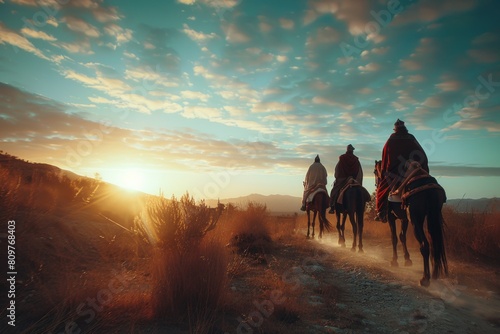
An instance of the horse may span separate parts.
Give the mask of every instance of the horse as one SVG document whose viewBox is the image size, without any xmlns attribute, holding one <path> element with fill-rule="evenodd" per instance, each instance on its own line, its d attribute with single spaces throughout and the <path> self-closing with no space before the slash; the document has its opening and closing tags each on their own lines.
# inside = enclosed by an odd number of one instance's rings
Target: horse
<svg viewBox="0 0 500 334">
<path fill-rule="evenodd" d="M 429 287 L 431 277 L 429 261 L 430 256 L 432 256 L 433 264 L 432 279 L 438 279 L 443 273 L 446 277 L 448 273 L 447 261 L 444 243 L 444 222 L 442 214 L 442 207 L 446 200 L 446 195 L 444 190 L 438 183 L 435 178 L 431 176 L 416 162 L 412 161 L 406 163 L 407 171 L 401 185 L 393 193 L 399 194 L 400 193 L 410 221 L 414 227 L 414 234 L 420 246 L 420 251 L 423 258 L 423 276 L 420 282 L 420 286 Z M 424 230 L 424 221 L 427 220 L 427 230 L 430 236 L 431 242 L 430 246 Z"/>
<path fill-rule="evenodd" d="M 351 223 L 354 237 L 351 251 L 355 251 L 357 245 L 360 253 L 363 253 L 363 244 L 362 240 L 364 221 L 363 222 L 366 201 L 363 196 L 363 188 L 358 184 L 357 186 L 352 186 L 346 189 L 343 195 L 342 205 L 335 200 L 335 209 L 337 221 L 337 228 L 339 235 L 339 239 L 338 243 L 343 247 L 345 247 L 345 234 L 344 236 L 345 223 L 348 215 Z M 342 212 L 342 225 L 340 222 L 340 215 Z M 356 242 L 359 237 L 359 243 Z"/>
<path fill-rule="evenodd" d="M 315 232 L 315 222 L 317 214 L 319 218 L 320 228 L 319 238 L 322 239 L 324 229 L 329 232 L 332 226 L 326 217 L 326 211 L 328 207 L 329 199 L 328 194 L 324 191 L 320 191 L 315 194 L 311 202 L 306 203 L 306 210 L 307 214 L 308 222 L 307 238 L 310 238 L 310 228 L 311 226 L 310 211 L 313 211 L 312 228 L 312 237 L 314 240 Z"/>
<path fill-rule="evenodd" d="M 396 221 L 398 218 L 401 222 L 401 231 L 399 235 L 399 238 L 403 248 L 405 262 L 405 266 L 411 266 L 412 264 L 406 242 L 406 238 L 409 221 L 405 209 L 401 206 L 402 202 L 400 197 L 388 201 L 388 216 L 387 218 L 391 233 L 391 237 L 393 249 L 393 255 L 391 263 L 391 266 L 398 266 L 398 260 L 397 247 L 398 241 L 396 225 Z M 382 176 L 381 165 L 381 161 L 375 160 L 375 166 L 374 170 L 375 178 L 375 187 L 377 188 L 380 182 Z"/>
</svg>

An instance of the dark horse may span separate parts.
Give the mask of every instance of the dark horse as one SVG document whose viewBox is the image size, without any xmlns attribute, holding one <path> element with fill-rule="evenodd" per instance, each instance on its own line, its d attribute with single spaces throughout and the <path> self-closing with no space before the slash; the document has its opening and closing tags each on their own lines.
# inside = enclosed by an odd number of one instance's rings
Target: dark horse
<svg viewBox="0 0 500 334">
<path fill-rule="evenodd" d="M 406 165 L 407 169 L 405 177 L 401 184 L 395 192 L 397 194 L 401 194 L 402 199 L 407 209 L 407 213 L 410 221 L 414 227 L 414 234 L 420 246 L 420 251 L 422 255 L 424 264 L 424 270 L 423 277 L 420 281 L 421 285 L 426 287 L 430 285 L 430 281 L 431 275 L 430 271 L 429 258 L 432 254 L 433 265 L 432 278 L 437 279 L 441 274 L 448 275 L 448 270 L 444 244 L 444 221 L 442 215 L 442 207 L 446 200 L 446 195 L 444 190 L 437 182 L 435 178 L 431 176 L 416 162 L 409 161 Z M 427 238 L 424 229 L 424 222 L 427 217 L 427 230 L 431 239 L 431 246 Z"/>
<path fill-rule="evenodd" d="M 320 228 L 319 238 L 322 238 L 323 230 L 330 231 L 331 227 L 330 223 L 326 217 L 326 211 L 328 207 L 329 203 L 329 199 L 328 195 L 325 190 L 324 192 L 322 191 L 316 193 L 312 201 L 306 204 L 306 208 L 308 223 L 307 238 L 311 237 L 310 236 L 310 225 L 311 227 L 310 211 L 313 211 L 312 228 L 312 237 L 314 240 L 315 232 L 315 222 L 317 214 L 319 218 Z"/>
<path fill-rule="evenodd" d="M 388 201 L 388 221 L 391 233 L 391 237 L 393 249 L 393 255 L 391 263 L 392 266 L 398 266 L 397 245 L 398 241 L 396 225 L 396 221 L 398 218 L 401 222 L 401 231 L 399 235 L 400 240 L 403 248 L 405 261 L 405 266 L 411 266 L 412 262 L 407 248 L 406 239 L 408 224 L 409 223 L 405 209 L 402 206 L 402 201 L 400 200 L 398 201 Z M 382 175 L 381 168 L 381 161 L 375 160 L 375 166 L 374 170 L 375 178 L 375 186 L 378 187 Z"/>
<path fill-rule="evenodd" d="M 359 240 L 358 244 L 359 252 L 363 253 L 363 244 L 362 240 L 364 221 L 363 222 L 366 200 L 363 195 L 363 191 L 362 186 L 358 185 L 350 187 L 344 192 L 342 204 L 335 202 L 335 208 L 337 220 L 337 228 L 339 235 L 339 239 L 338 243 L 343 247 L 345 247 L 345 238 L 344 234 L 345 224 L 348 215 L 352 226 L 354 238 L 351 250 L 354 251 L 356 250 L 358 234 L 359 236 Z M 340 214 L 343 213 L 342 224 L 340 222 Z"/>
</svg>

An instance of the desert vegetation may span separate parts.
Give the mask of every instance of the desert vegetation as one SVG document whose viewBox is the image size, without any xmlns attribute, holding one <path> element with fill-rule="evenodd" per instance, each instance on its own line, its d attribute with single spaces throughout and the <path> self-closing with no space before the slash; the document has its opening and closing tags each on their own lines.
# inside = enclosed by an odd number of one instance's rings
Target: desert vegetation
<svg viewBox="0 0 500 334">
<path fill-rule="evenodd" d="M 304 259 L 315 257 L 313 243 L 305 241 L 306 216 L 302 214 L 278 215 L 270 213 L 265 204 L 250 202 L 241 207 L 230 204 L 209 208 L 203 201 L 197 202 L 187 193 L 179 199 L 125 192 L 101 181 L 98 177 L 90 178 L 68 175 L 57 169 L 30 165 L 14 158 L 3 156 L 0 172 L 1 231 L 6 231 L 6 220 L 16 219 L 17 257 L 17 329 L 24 333 L 85 333 L 108 332 L 134 333 L 149 332 L 227 333 L 256 331 L 268 333 L 303 333 L 306 327 L 304 319 L 320 317 L 329 323 L 342 324 L 347 327 L 356 322 L 354 318 L 337 316 L 335 302 L 341 298 L 341 292 L 332 283 L 317 276 L 313 292 L 328 299 L 328 311 L 318 315 L 302 305 L 311 292 L 295 283 L 296 268 L 307 268 Z M 453 258 L 495 262 L 499 247 L 500 230 L 498 213 L 482 212 L 459 213 L 445 206 L 447 249 Z M 389 226 L 372 221 L 369 211 L 365 223 L 365 240 L 372 238 L 389 238 Z M 408 242 L 416 246 L 410 226 Z M 0 315 L 5 319 L 5 307 Z M 2 292 L 7 288 L 2 281 Z"/>
</svg>

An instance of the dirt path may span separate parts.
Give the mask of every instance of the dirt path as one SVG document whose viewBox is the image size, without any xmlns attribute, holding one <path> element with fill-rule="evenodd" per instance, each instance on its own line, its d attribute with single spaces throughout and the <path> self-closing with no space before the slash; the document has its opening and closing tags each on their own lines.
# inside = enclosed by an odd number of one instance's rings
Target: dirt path
<svg viewBox="0 0 500 334">
<path fill-rule="evenodd" d="M 466 265 L 450 261 L 450 278 L 432 281 L 429 288 L 419 287 L 418 282 L 422 275 L 422 259 L 417 249 L 410 249 L 414 266 L 405 267 L 400 259 L 400 267 L 390 267 L 392 248 L 389 242 L 384 240 L 365 240 L 365 254 L 351 252 L 349 248 L 338 247 L 335 234 L 320 241 L 304 241 L 308 248 L 314 249 L 313 254 L 291 269 L 299 279 L 303 289 L 309 291 L 309 305 L 313 299 L 317 301 L 317 308 L 326 305 L 323 296 L 313 297 L 319 281 L 332 283 L 341 290 L 339 301 L 330 312 L 337 312 L 337 321 L 343 317 L 354 320 L 349 324 L 321 319 L 308 319 L 310 333 L 498 333 L 500 322 L 500 299 L 498 287 L 498 268 L 488 268 Z M 351 240 L 347 239 L 347 244 L 351 245 Z"/>
</svg>

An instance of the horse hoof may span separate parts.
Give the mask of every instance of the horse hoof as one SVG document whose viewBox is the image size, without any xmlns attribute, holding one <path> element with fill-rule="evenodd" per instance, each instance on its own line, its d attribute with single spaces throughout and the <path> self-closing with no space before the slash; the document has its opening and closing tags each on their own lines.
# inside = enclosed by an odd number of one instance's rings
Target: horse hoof
<svg viewBox="0 0 500 334">
<path fill-rule="evenodd" d="M 405 260 L 405 266 L 412 266 L 413 263 L 412 262 L 410 259 L 406 259 L 408 260 Z"/>
<path fill-rule="evenodd" d="M 356 250 L 355 246 L 354 248 L 353 246 L 351 249 L 352 252 L 355 252 Z"/>
<path fill-rule="evenodd" d="M 393 260 L 392 262 L 391 260 L 391 266 L 394 267 L 398 267 L 399 265 L 398 266 L 398 261 L 397 260 Z"/>
<path fill-rule="evenodd" d="M 364 253 L 364 250 L 360 248 L 358 251 L 360 253 Z"/>
<path fill-rule="evenodd" d="M 424 279 L 423 277 L 420 281 L 420 285 L 424 287 L 429 287 L 430 283 L 430 280 L 429 279 L 424 277 Z"/>
</svg>

